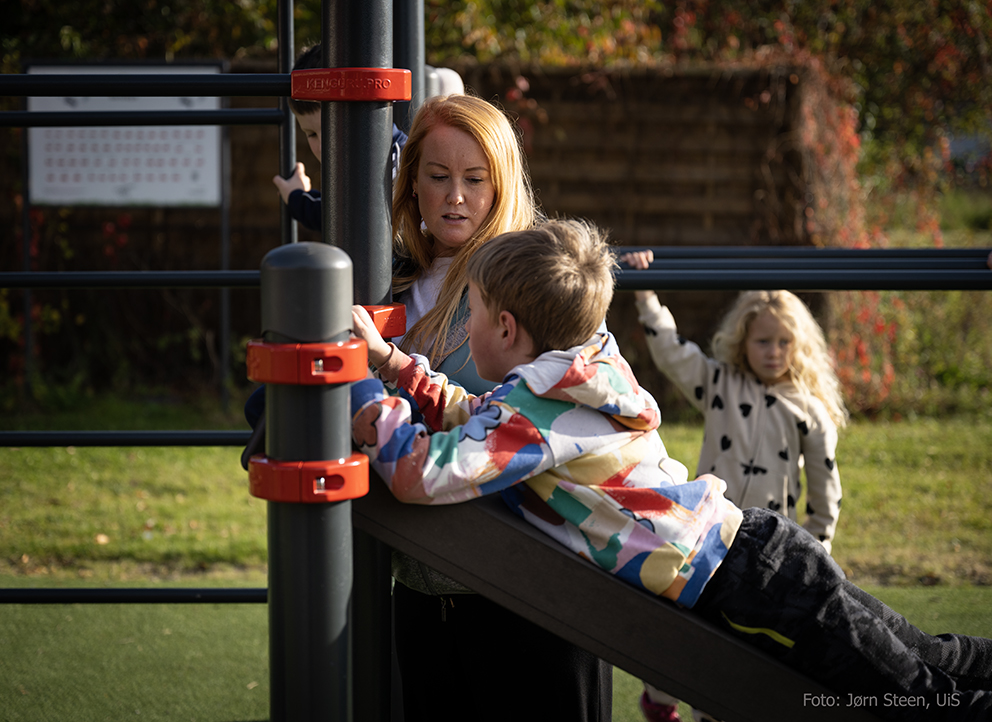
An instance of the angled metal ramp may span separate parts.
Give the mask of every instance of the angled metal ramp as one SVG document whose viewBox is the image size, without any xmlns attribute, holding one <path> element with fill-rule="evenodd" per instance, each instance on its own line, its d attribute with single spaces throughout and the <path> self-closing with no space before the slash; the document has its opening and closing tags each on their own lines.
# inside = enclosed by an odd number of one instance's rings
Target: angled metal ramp
<svg viewBox="0 0 992 722">
<path fill-rule="evenodd" d="M 371 536 L 430 565 L 503 606 L 634 675 L 727 722 L 783 722 L 828 720 L 865 721 L 878 719 L 864 709 L 846 707 L 847 700 L 664 600 L 636 589 L 565 549 L 512 513 L 497 496 L 457 505 L 430 507 L 400 504 L 373 472 L 368 496 L 353 501 L 353 525 Z"/>
</svg>

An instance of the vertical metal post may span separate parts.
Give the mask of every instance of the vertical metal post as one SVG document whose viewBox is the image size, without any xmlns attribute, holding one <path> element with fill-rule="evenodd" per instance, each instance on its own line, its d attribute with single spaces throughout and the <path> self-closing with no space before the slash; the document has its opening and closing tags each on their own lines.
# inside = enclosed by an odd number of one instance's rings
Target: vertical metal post
<svg viewBox="0 0 992 722">
<path fill-rule="evenodd" d="M 354 286 L 356 302 L 364 304 L 389 303 L 391 283 L 391 180 L 390 148 L 392 133 L 392 103 L 383 101 L 370 102 L 321 102 L 323 151 L 321 183 L 323 239 L 348 251 L 355 268 Z M 392 9 L 389 0 L 366 0 L 360 3 L 324 0 L 322 18 L 323 59 L 326 68 L 389 68 L 392 58 Z"/>
<path fill-rule="evenodd" d="M 277 68 L 279 74 L 287 74 L 291 72 L 295 57 L 295 32 L 293 16 L 294 4 L 293 0 L 279 0 L 277 7 L 278 63 Z M 296 120 L 290 109 L 287 97 L 280 97 L 279 107 L 286 117 L 279 126 L 279 173 L 286 178 L 294 171 L 296 163 Z M 298 239 L 298 229 L 296 223 L 289 213 L 286 204 L 280 204 L 280 219 L 281 243 L 296 243 Z"/>
<path fill-rule="evenodd" d="M 31 201 L 29 163 L 29 129 L 25 128 L 22 133 L 22 236 L 22 270 L 28 273 L 31 269 L 31 247 L 32 233 L 30 219 L 30 205 Z M 32 319 L 32 306 L 33 302 L 31 288 L 25 288 L 23 292 L 23 301 L 24 305 L 23 318 L 25 343 L 24 350 L 24 376 L 25 390 L 29 398 L 33 395 L 34 355 L 34 329 Z M 26 109 L 27 101 L 25 97 L 24 104 Z"/>
<path fill-rule="evenodd" d="M 322 174 L 321 179 L 323 240 L 346 249 L 354 264 L 354 302 L 372 306 L 391 302 L 392 224 L 391 220 L 392 170 L 390 159 L 393 119 L 391 102 L 321 102 L 321 128 L 323 143 Z M 392 630 L 389 549 L 371 537 L 356 531 L 355 628 L 355 715 L 362 722 L 389 722 L 390 716 Z M 328 68 L 389 68 L 393 59 L 393 27 L 392 0 L 322 0 L 322 41 L 324 65 Z"/>
<path fill-rule="evenodd" d="M 230 271 L 230 208 L 231 186 L 230 163 L 230 142 L 228 128 L 224 125 L 221 129 L 221 222 L 220 226 L 221 236 L 221 271 Z M 222 408 L 226 413 L 229 405 L 230 387 L 230 288 L 226 286 L 220 289 L 220 303 L 219 376 Z M 228 103 L 224 100 L 225 108 Z"/>
<path fill-rule="evenodd" d="M 270 719 L 274 722 L 313 720 L 351 721 L 352 717 L 352 682 L 350 608 L 353 582 L 351 502 L 315 503 L 268 502 L 268 509 L 270 669 L 271 690 Z M 346 341 L 351 331 L 352 265 L 344 251 L 322 243 L 298 243 L 279 246 L 264 256 L 261 269 L 261 288 L 263 340 L 277 344 Z M 352 454 L 349 385 L 299 386 L 269 383 L 266 392 L 266 457 L 279 461 L 311 461 L 343 459 Z"/>
<path fill-rule="evenodd" d="M 395 0 L 393 7 L 393 24 L 395 40 L 394 49 L 394 67 L 411 70 L 411 101 L 394 103 L 394 121 L 404 132 L 408 132 L 416 111 L 428 95 L 425 88 L 425 11 L 423 0 Z"/>
</svg>

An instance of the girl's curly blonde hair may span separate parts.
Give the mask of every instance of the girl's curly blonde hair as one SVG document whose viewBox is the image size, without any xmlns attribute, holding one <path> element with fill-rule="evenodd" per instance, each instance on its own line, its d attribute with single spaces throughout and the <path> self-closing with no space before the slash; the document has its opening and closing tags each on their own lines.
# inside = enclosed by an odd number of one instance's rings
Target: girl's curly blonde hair
<svg viewBox="0 0 992 722">
<path fill-rule="evenodd" d="M 822 329 L 802 300 L 787 291 L 751 291 L 742 293 L 722 321 L 711 342 L 713 357 L 744 372 L 753 373 L 747 361 L 746 340 L 750 325 L 756 317 L 766 310 L 775 316 L 792 334 L 794 340 L 788 371 L 791 381 L 803 392 L 822 401 L 832 421 L 839 427 L 846 425 L 848 414 L 843 399 L 840 386 Z"/>
</svg>

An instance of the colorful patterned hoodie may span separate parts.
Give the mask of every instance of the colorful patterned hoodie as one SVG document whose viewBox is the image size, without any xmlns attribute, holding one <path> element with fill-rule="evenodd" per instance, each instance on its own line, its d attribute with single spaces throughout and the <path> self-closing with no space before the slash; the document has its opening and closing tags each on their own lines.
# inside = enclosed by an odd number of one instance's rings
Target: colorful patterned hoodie
<svg viewBox="0 0 992 722">
<path fill-rule="evenodd" d="M 725 556 L 741 522 L 741 511 L 724 498 L 725 483 L 714 477 L 688 482 L 685 466 L 669 458 L 657 431 L 661 419 L 655 400 L 637 385 L 611 334 L 597 334 L 588 346 L 545 353 L 530 363 L 515 367 L 495 390 L 478 398 L 429 369 L 426 358 L 415 356 L 399 375 L 397 396 L 388 396 L 379 380 L 369 379 L 352 385 L 353 438 L 397 498 L 408 503 L 454 504 L 499 491 L 514 511 L 570 549 L 634 585 L 691 607 Z"/>
</svg>

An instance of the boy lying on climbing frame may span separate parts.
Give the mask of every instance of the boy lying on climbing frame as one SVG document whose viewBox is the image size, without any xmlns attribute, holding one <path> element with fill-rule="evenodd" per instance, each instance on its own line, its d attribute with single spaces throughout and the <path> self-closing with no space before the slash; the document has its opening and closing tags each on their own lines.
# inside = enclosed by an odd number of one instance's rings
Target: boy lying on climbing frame
<svg viewBox="0 0 992 722">
<path fill-rule="evenodd" d="M 426 358 L 408 356 L 380 337 L 362 307 L 354 307 L 355 333 L 369 343 L 369 358 L 394 392 L 388 393 L 379 378 L 360 381 L 352 387 L 353 437 L 399 501 L 423 504 L 455 504 L 498 491 L 516 513 L 573 551 L 639 588 L 671 600 L 838 693 L 927 699 L 928 707 L 884 706 L 874 711 L 887 719 L 989 719 L 992 712 L 992 640 L 956 635 L 929 636 L 850 582 L 816 539 L 785 517 L 762 508 L 739 509 L 724 497 L 725 482 L 709 474 L 690 481 L 684 466 L 669 457 L 657 431 L 661 418 L 654 398 L 638 385 L 610 333 L 597 332 L 612 299 L 614 258 L 598 230 L 579 221 L 549 221 L 534 229 L 500 235 L 476 251 L 469 263 L 469 343 L 480 377 L 503 383 L 485 396 L 474 397 L 429 369 Z"/>
</svg>

